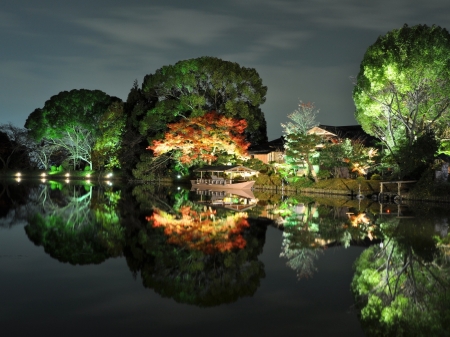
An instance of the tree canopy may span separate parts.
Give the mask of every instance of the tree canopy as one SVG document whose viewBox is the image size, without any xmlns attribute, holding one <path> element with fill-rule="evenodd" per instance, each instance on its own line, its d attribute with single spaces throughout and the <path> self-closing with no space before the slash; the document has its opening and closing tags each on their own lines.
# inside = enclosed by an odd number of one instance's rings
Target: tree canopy
<svg viewBox="0 0 450 337">
<path fill-rule="evenodd" d="M 226 117 L 215 112 L 209 112 L 206 115 L 189 119 L 184 119 L 177 123 L 168 124 L 169 131 L 165 135 L 164 140 L 156 140 L 147 148 L 154 151 L 157 156 L 174 150 L 179 152 L 178 160 L 184 164 L 191 164 L 198 160 L 211 162 L 216 160 L 218 152 L 224 152 L 235 155 L 239 157 L 246 158 L 246 151 L 250 144 L 244 140 L 243 133 L 247 126 L 246 121 Z"/>
<path fill-rule="evenodd" d="M 198 58 L 180 61 L 175 64 L 158 69 L 155 73 L 145 76 L 140 94 L 137 99 L 135 94 L 130 98 L 134 101 L 131 114 L 139 128 L 140 133 L 148 136 L 153 139 L 166 130 L 166 125 L 177 121 L 181 118 L 197 117 L 202 116 L 209 111 L 214 111 L 227 117 L 245 119 L 248 124 L 246 135 L 247 140 L 254 142 L 267 141 L 266 122 L 260 107 L 265 101 L 265 97 L 267 90 L 255 69 L 242 67 L 236 63 L 225 61 L 212 57 L 202 57 Z"/>
<path fill-rule="evenodd" d="M 356 110 L 355 116 L 357 120 L 368 134 L 378 137 L 393 154 L 401 140 L 406 140 L 410 147 L 416 138 L 431 128 L 437 134 L 445 127 L 450 119 L 450 34 L 446 29 L 436 26 L 417 25 L 411 27 L 405 25 L 400 29 L 395 29 L 378 38 L 375 43 L 368 48 L 361 63 L 353 94 Z"/>
<path fill-rule="evenodd" d="M 82 89 L 78 90 L 63 91 L 46 101 L 43 108 L 34 110 L 28 117 L 25 126 L 30 131 L 30 135 L 37 141 L 44 139 L 51 140 L 50 144 L 56 144 L 68 151 L 70 158 L 75 163 L 80 160 L 87 161 L 91 166 L 91 151 L 97 134 L 100 119 L 110 105 L 114 102 L 121 101 L 116 97 L 112 97 L 99 90 L 91 90 Z"/>
<path fill-rule="evenodd" d="M 305 163 L 307 164 L 309 171 L 316 183 L 318 180 L 317 175 L 315 171 L 310 157 L 315 151 L 317 145 L 321 143 L 322 138 L 314 133 L 307 133 L 310 129 L 318 124 L 315 119 L 319 111 L 315 107 L 313 103 L 304 103 L 300 100 L 299 108 L 287 116 L 292 121 L 281 125 L 285 134 L 286 162 L 289 164 L 297 166 L 301 166 Z"/>
</svg>

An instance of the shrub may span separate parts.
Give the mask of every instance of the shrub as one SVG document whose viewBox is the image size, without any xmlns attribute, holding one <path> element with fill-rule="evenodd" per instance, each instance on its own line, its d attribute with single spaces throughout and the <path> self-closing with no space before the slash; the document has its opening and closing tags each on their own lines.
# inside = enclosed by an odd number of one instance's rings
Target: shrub
<svg viewBox="0 0 450 337">
<path fill-rule="evenodd" d="M 326 170 L 322 170 L 318 172 L 317 177 L 320 179 L 325 179 L 329 178 L 331 174 L 330 171 Z"/>
<path fill-rule="evenodd" d="M 378 174 L 373 174 L 370 179 L 371 180 L 381 180 L 381 176 Z"/>
<path fill-rule="evenodd" d="M 365 181 L 366 179 L 364 177 L 360 176 L 356 178 L 356 181 L 359 183 L 361 183 Z"/>
</svg>

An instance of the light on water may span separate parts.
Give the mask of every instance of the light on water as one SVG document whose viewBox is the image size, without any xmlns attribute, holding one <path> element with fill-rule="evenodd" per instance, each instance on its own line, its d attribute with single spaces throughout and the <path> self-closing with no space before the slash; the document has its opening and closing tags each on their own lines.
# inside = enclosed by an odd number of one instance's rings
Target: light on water
<svg viewBox="0 0 450 337">
<path fill-rule="evenodd" d="M 106 182 L 100 186 L 84 183 L 48 181 L 40 184 L 24 182 L 2 185 L 0 224 L 0 283 L 2 335 L 9 336 L 68 336 L 91 335 L 96 331 L 109 336 L 183 336 L 263 336 L 268 335 L 291 336 L 385 336 L 444 335 L 450 300 L 446 292 L 448 282 L 448 210 L 429 205 L 381 205 L 371 200 L 318 199 L 308 196 L 289 197 L 267 192 L 232 194 L 228 192 L 189 191 L 179 187 L 154 186 L 150 184 L 120 187 Z"/>
</svg>

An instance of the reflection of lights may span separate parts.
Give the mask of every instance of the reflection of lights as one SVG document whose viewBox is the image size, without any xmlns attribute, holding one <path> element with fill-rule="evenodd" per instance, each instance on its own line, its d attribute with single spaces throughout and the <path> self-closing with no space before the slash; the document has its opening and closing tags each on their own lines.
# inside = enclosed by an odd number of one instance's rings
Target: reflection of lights
<svg viewBox="0 0 450 337">
<path fill-rule="evenodd" d="M 68 179 L 66 179 L 65 182 L 68 183 L 71 181 Z"/>
<path fill-rule="evenodd" d="M 180 187 L 177 187 L 177 190 L 180 190 Z"/>
<path fill-rule="evenodd" d="M 112 186 L 112 182 L 108 181 L 107 182 L 106 181 L 107 185 Z"/>
<path fill-rule="evenodd" d="M 365 213 L 361 213 L 357 215 L 355 215 L 352 213 L 347 213 L 349 217 L 351 224 L 354 227 L 358 227 L 359 224 L 368 224 L 370 223 L 370 219 L 368 219 Z"/>
<path fill-rule="evenodd" d="M 45 183 L 47 181 L 45 180 L 47 179 L 43 178 L 42 177 L 41 182 Z"/>
<path fill-rule="evenodd" d="M 179 175 L 177 175 L 177 178 L 180 179 L 182 177 Z"/>
<path fill-rule="evenodd" d="M 22 181 L 21 180 L 21 178 L 20 177 L 16 177 L 15 181 L 16 180 L 18 182 Z"/>
<path fill-rule="evenodd" d="M 86 181 L 87 184 L 91 184 L 91 182 L 88 178 Z"/>
</svg>

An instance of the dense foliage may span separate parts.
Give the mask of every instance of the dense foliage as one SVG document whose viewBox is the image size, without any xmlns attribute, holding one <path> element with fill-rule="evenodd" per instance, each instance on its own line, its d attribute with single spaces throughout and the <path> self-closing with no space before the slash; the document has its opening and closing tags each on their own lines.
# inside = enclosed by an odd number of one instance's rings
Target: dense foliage
<svg viewBox="0 0 450 337">
<path fill-rule="evenodd" d="M 175 122 L 182 118 L 199 117 L 210 111 L 214 111 L 225 116 L 240 119 L 245 119 L 249 127 L 246 131 L 247 140 L 253 142 L 267 141 L 265 118 L 259 106 L 264 103 L 267 87 L 263 86 L 262 81 L 255 69 L 242 67 L 236 63 L 225 61 L 212 57 L 201 57 L 199 58 L 180 61 L 173 65 L 165 66 L 146 76 L 143 81 L 138 100 L 133 96 L 134 101 L 131 112 L 132 116 L 139 128 L 140 133 L 146 135 L 152 139 L 166 130 L 167 124 Z"/>
<path fill-rule="evenodd" d="M 166 132 L 163 140 L 154 140 L 148 149 L 153 150 L 156 156 L 175 150 L 174 157 L 179 163 L 186 165 L 191 165 L 197 161 L 210 162 L 217 160 L 217 155 L 221 153 L 226 153 L 230 155 L 234 155 L 240 158 L 247 158 L 246 151 L 250 144 L 246 142 L 243 135 L 248 123 L 244 120 L 237 120 L 232 118 L 228 118 L 215 112 L 209 112 L 203 116 L 184 119 L 182 121 L 168 125 L 169 131 Z"/>
<path fill-rule="evenodd" d="M 447 126 L 450 119 L 450 35 L 447 30 L 437 26 L 418 25 L 411 27 L 405 24 L 402 28 L 393 30 L 378 38 L 376 42 L 368 48 L 361 63 L 359 72 L 353 93 L 353 97 L 356 107 L 355 117 L 367 133 L 377 137 L 396 160 L 403 147 L 412 146 L 415 140 L 428 132 L 432 132 L 439 137 Z"/>
<path fill-rule="evenodd" d="M 112 97 L 99 90 L 88 90 L 83 89 L 79 90 L 63 91 L 46 101 L 44 107 L 36 109 L 28 116 L 25 126 L 29 131 L 31 136 L 38 142 L 45 139 L 50 142 L 42 144 L 64 149 L 68 154 L 68 158 L 73 164 L 74 169 L 79 162 L 85 162 L 92 168 L 92 152 L 94 144 L 98 135 L 98 128 L 100 119 L 111 104 L 120 100 L 116 97 Z"/>
</svg>

